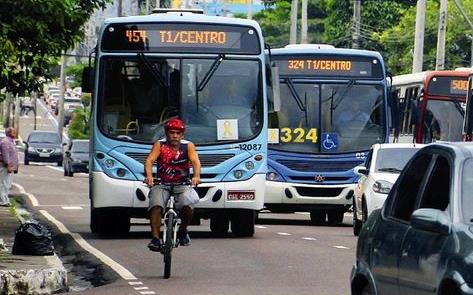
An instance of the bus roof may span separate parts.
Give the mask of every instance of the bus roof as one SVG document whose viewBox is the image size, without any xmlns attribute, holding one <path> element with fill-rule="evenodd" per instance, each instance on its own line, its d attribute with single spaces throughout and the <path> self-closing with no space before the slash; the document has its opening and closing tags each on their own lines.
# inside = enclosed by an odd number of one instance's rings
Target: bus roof
<svg viewBox="0 0 473 295">
<path fill-rule="evenodd" d="M 166 13 L 155 13 L 147 15 L 143 15 L 122 17 L 117 17 L 109 18 L 104 21 L 104 26 L 113 23 L 136 23 L 159 22 L 179 22 L 202 23 L 213 23 L 235 25 L 244 25 L 253 27 L 260 32 L 260 28 L 258 23 L 253 20 L 226 17 L 216 16 L 212 16 L 187 12 L 178 13 L 174 12 L 170 12 Z"/>
<path fill-rule="evenodd" d="M 320 44 L 298 44 L 301 46 L 294 46 L 292 45 L 285 48 L 277 48 L 271 49 L 271 55 L 308 55 L 316 53 L 318 54 L 333 55 L 352 55 L 376 57 L 381 60 L 384 60 L 379 52 L 366 50 L 356 49 L 352 49 L 340 48 L 325 46 L 320 46 Z"/>
<path fill-rule="evenodd" d="M 439 70 L 435 71 L 426 71 L 415 73 L 399 75 L 393 77 L 392 86 L 400 86 L 404 85 L 404 86 L 423 83 L 425 81 L 429 81 L 433 77 L 442 77 L 440 76 L 447 77 L 468 77 L 469 71 L 461 70 Z"/>
</svg>

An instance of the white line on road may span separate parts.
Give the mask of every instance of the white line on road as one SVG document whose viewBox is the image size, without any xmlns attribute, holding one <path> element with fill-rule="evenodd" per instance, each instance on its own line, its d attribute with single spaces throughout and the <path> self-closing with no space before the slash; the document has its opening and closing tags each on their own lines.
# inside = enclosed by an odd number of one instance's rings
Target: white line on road
<svg viewBox="0 0 473 295">
<path fill-rule="evenodd" d="M 142 285 L 144 284 L 140 281 L 135 281 L 137 282 L 129 282 L 128 281 L 129 285 L 133 286 L 134 285 Z"/>
<path fill-rule="evenodd" d="M 265 229 L 268 227 L 265 226 L 257 225 L 254 227 L 261 229 Z"/>
<path fill-rule="evenodd" d="M 332 246 L 333 248 L 342 249 L 350 249 L 350 248 L 343 246 L 337 245 Z"/>
<path fill-rule="evenodd" d="M 82 210 L 83 208 L 79 206 L 62 206 L 62 209 L 67 210 Z"/>
<path fill-rule="evenodd" d="M 155 292 L 153 291 L 141 291 L 140 294 L 145 294 L 143 295 L 150 294 L 155 294 Z"/>
<path fill-rule="evenodd" d="M 290 236 L 292 234 L 288 233 L 282 232 L 277 232 L 278 235 L 286 236 Z"/>
<path fill-rule="evenodd" d="M 318 240 L 316 238 L 310 237 L 302 237 L 302 239 L 312 241 Z"/>
<path fill-rule="evenodd" d="M 141 287 L 134 287 L 135 290 L 149 290 L 149 288 L 145 286 Z"/>
<path fill-rule="evenodd" d="M 308 215 L 311 213 L 309 212 L 295 212 L 295 214 L 304 215 Z"/>
<path fill-rule="evenodd" d="M 51 166 L 47 165 L 49 166 L 45 166 L 51 169 L 63 172 L 64 171 L 63 168 L 62 168 Z"/>
<path fill-rule="evenodd" d="M 22 186 L 16 183 L 11 184 L 16 187 L 17 187 L 20 192 L 21 193 L 26 195 L 29 199 L 33 207 L 39 206 L 39 202 L 38 201 L 33 195 L 26 192 Z"/>
<path fill-rule="evenodd" d="M 71 236 L 82 248 L 95 256 L 104 263 L 110 267 L 121 276 L 124 280 L 136 280 L 136 277 L 129 271 L 124 267 L 97 249 L 92 246 L 79 235 L 80 234 L 70 232 L 64 225 L 64 224 L 59 221 L 54 217 L 44 210 L 39 210 L 40 213 L 51 222 L 55 224 L 62 233 L 71 235 Z"/>
</svg>

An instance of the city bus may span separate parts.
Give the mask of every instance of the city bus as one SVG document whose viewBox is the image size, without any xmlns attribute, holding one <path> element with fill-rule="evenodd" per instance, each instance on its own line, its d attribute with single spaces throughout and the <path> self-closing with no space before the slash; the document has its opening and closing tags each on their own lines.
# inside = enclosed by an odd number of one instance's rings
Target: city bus
<svg viewBox="0 0 473 295">
<path fill-rule="evenodd" d="M 473 70 L 471 72 L 471 68 L 468 76 L 466 102 L 466 107 L 464 120 L 463 131 L 463 141 L 473 141 L 473 104 L 472 100 L 473 94 Z"/>
<path fill-rule="evenodd" d="M 430 143 L 434 141 L 462 141 L 462 127 L 464 118 L 466 94 L 468 86 L 468 71 L 463 69 L 455 70 L 428 71 L 418 73 L 394 76 L 392 80 L 392 90 L 399 106 L 399 135 L 396 141 L 403 142 Z"/>
<path fill-rule="evenodd" d="M 271 63 L 277 67 L 279 73 L 280 105 L 279 110 L 268 113 L 268 169 L 266 177 L 265 208 L 272 212 L 288 213 L 293 212 L 310 212 L 311 224 L 335 224 L 343 221 L 344 215 L 352 205 L 355 184 L 358 178 L 352 168 L 363 163 L 372 144 L 387 142 L 389 117 L 386 73 L 382 57 L 379 53 L 365 50 L 343 49 L 327 45 L 314 45 L 289 45 L 285 47 L 271 50 Z"/>
<path fill-rule="evenodd" d="M 125 234 L 130 231 L 130 218 L 143 218 L 148 216 L 148 188 L 143 184 L 144 174 L 144 163 L 153 143 L 165 137 L 163 127 L 169 118 L 180 117 L 186 124 L 185 140 L 194 142 L 202 164 L 201 183 L 196 189 L 200 199 L 195 209 L 193 224 L 199 224 L 201 218 L 210 219 L 210 228 L 213 233 L 224 234 L 230 229 L 235 236 L 253 236 L 256 213 L 263 207 L 267 161 L 267 122 L 266 77 L 264 45 L 261 29 L 255 21 L 240 19 L 208 16 L 194 11 L 155 10 L 152 14 L 144 16 L 133 16 L 107 19 L 101 29 L 96 50 L 95 67 L 84 71 L 84 81 L 94 82 L 87 86 L 93 94 L 91 118 L 91 137 L 90 186 L 91 212 L 90 223 L 91 231 L 103 234 Z"/>
</svg>

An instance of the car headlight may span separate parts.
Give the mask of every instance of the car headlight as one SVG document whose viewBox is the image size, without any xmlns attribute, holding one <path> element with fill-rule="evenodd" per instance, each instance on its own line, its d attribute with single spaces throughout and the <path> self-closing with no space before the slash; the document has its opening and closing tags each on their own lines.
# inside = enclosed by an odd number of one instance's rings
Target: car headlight
<svg viewBox="0 0 473 295">
<path fill-rule="evenodd" d="M 78 159 L 72 159 L 72 161 L 78 163 L 82 163 L 82 160 Z"/>
<path fill-rule="evenodd" d="M 115 164 L 114 160 L 110 159 L 106 159 L 104 162 L 106 168 L 110 169 L 113 168 L 113 167 Z"/>
<path fill-rule="evenodd" d="M 234 170 L 233 173 L 235 178 L 238 179 L 239 179 L 243 177 L 243 171 L 241 170 Z"/>
<path fill-rule="evenodd" d="M 61 148 L 55 148 L 55 153 L 62 153 L 62 152 Z"/>
<path fill-rule="evenodd" d="M 33 147 L 28 147 L 27 151 L 28 149 L 28 152 L 32 153 L 36 151 L 35 150 Z"/>
<path fill-rule="evenodd" d="M 266 180 L 273 181 L 277 180 L 279 177 L 279 175 L 275 172 L 270 172 L 266 173 Z"/>
<path fill-rule="evenodd" d="M 393 184 L 387 181 L 381 180 L 379 180 L 374 183 L 372 188 L 374 192 L 380 193 L 383 194 L 389 194 L 390 191 L 393 185 Z"/>
<path fill-rule="evenodd" d="M 250 170 L 254 169 L 255 166 L 253 162 L 251 161 L 246 161 L 245 164 L 246 169 Z"/>
</svg>

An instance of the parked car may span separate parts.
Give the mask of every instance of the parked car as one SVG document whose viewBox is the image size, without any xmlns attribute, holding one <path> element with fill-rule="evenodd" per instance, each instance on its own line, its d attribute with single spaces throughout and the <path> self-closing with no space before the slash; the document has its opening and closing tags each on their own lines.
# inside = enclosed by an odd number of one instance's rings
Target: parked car
<svg viewBox="0 0 473 295">
<path fill-rule="evenodd" d="M 26 142 L 24 141 L 25 146 L 24 159 L 24 164 L 29 166 L 29 162 L 57 162 L 57 166 L 62 166 L 63 157 L 62 156 L 62 151 L 61 140 L 57 132 L 45 131 L 32 131 L 29 135 Z"/>
<path fill-rule="evenodd" d="M 351 290 L 353 295 L 368 294 L 429 294 L 446 295 L 473 294 L 473 199 L 471 195 L 473 190 L 473 143 L 435 143 L 426 146 L 417 152 L 407 164 L 391 190 L 382 209 L 375 210 L 369 217 L 358 238 L 356 261 L 351 274 Z"/>
<path fill-rule="evenodd" d="M 374 144 L 369 153 L 364 165 L 356 166 L 354 170 L 360 177 L 354 191 L 353 206 L 353 234 L 357 236 L 363 224 L 371 212 L 376 209 L 381 208 L 391 188 L 405 165 L 412 156 L 416 152 L 425 145 L 421 144 L 410 144 L 389 143 L 385 144 Z"/>
<path fill-rule="evenodd" d="M 81 172 L 88 173 L 89 171 L 88 165 L 89 161 L 89 139 L 81 140 L 75 139 L 71 140 L 64 152 L 63 160 L 64 172 L 64 176 L 74 177 L 73 176 L 75 172 Z"/>
</svg>

